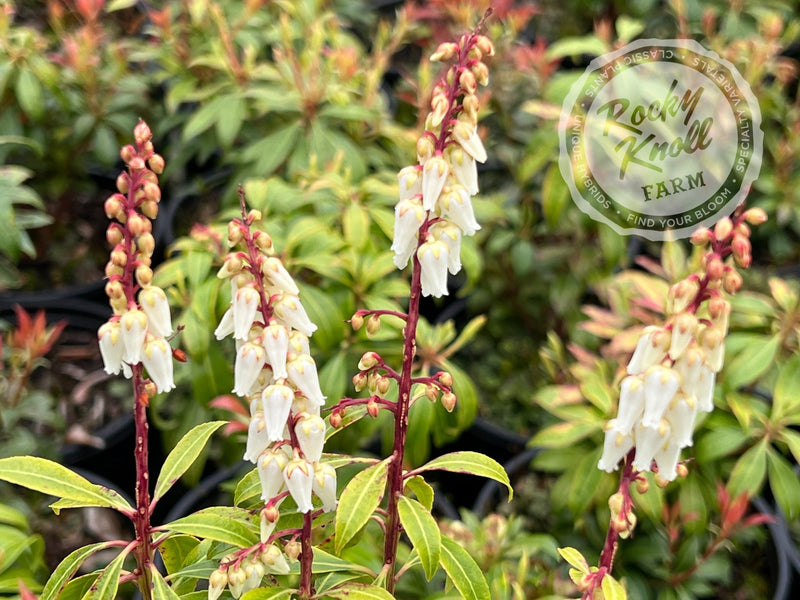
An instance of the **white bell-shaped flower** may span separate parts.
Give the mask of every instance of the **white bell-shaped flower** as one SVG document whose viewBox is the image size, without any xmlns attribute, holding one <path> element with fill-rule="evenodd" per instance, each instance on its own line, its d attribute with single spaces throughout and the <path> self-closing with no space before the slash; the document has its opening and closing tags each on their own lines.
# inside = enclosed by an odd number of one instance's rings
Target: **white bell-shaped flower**
<svg viewBox="0 0 800 600">
<path fill-rule="evenodd" d="M 453 221 L 463 231 L 464 235 L 471 236 L 481 228 L 475 218 L 471 200 L 466 188 L 459 185 L 450 186 L 442 195 L 440 203 L 443 216 Z"/>
<path fill-rule="evenodd" d="M 681 380 L 681 389 L 685 392 L 687 396 L 696 396 L 698 391 L 697 387 L 700 379 L 701 371 L 703 364 L 703 352 L 693 344 L 683 352 L 675 363 L 673 367 L 680 376 Z"/>
<path fill-rule="evenodd" d="M 638 342 L 627 368 L 628 374 L 635 375 L 643 372 L 653 365 L 660 364 L 666 356 L 670 340 L 670 336 L 661 327 L 649 326 L 644 329 L 643 333 Z"/>
<path fill-rule="evenodd" d="M 434 238 L 445 242 L 448 247 L 448 271 L 453 275 L 457 274 L 461 268 L 460 252 L 461 244 L 461 230 L 455 223 L 445 220 L 440 220 L 433 224 L 429 230 Z"/>
<path fill-rule="evenodd" d="M 425 218 L 425 212 L 422 207 L 421 196 L 417 195 L 410 198 L 399 201 L 395 208 L 395 216 L 393 240 L 391 248 L 395 255 L 394 264 L 401 269 L 406 266 L 417 245 L 417 234 Z"/>
<path fill-rule="evenodd" d="M 98 330 L 98 340 L 105 372 L 111 375 L 119 374 L 122 368 L 122 363 L 124 350 L 124 346 L 121 339 L 121 326 L 119 320 L 105 322 Z"/>
<path fill-rule="evenodd" d="M 422 194 L 422 189 L 421 166 L 416 165 L 405 167 L 399 171 L 397 176 L 398 180 L 399 198 L 400 201 Z"/>
<path fill-rule="evenodd" d="M 246 579 L 246 573 L 237 565 L 235 564 L 228 568 L 228 589 L 234 599 L 238 599 L 242 595 Z"/>
<path fill-rule="evenodd" d="M 692 341 L 697 327 L 697 319 L 695 315 L 690 313 L 681 313 L 676 318 L 672 328 L 671 339 L 668 354 L 673 361 L 678 359 L 687 348 Z"/>
<path fill-rule="evenodd" d="M 276 545 L 268 545 L 261 553 L 259 558 L 264 565 L 268 572 L 275 574 L 284 575 L 288 574 L 290 571 L 290 567 L 284 555 Z"/>
<path fill-rule="evenodd" d="M 286 362 L 289 349 L 289 332 L 287 328 L 273 320 L 263 331 L 263 342 L 267 357 L 267 361 L 271 366 L 275 378 L 278 379 L 289 377 L 286 371 Z"/>
<path fill-rule="evenodd" d="M 299 295 L 299 290 L 294 280 L 290 274 L 285 268 L 281 260 L 277 257 L 269 257 L 262 263 L 261 268 L 262 273 L 266 276 L 273 285 L 290 294 Z"/>
<path fill-rule="evenodd" d="M 661 450 L 667 442 L 670 431 L 669 423 L 663 418 L 659 423 L 654 426 L 647 426 L 643 424 L 639 424 L 635 429 L 634 438 L 636 450 L 633 465 L 634 468 L 639 471 L 650 471 L 652 462 L 657 452 Z"/>
<path fill-rule="evenodd" d="M 147 316 L 143 311 L 134 309 L 128 311 L 122 315 L 121 322 L 121 336 L 124 348 L 123 357 L 123 361 L 130 365 L 134 365 L 140 363 L 144 343 L 147 331 Z"/>
<path fill-rule="evenodd" d="M 243 397 L 250 395 L 254 384 L 255 384 L 265 363 L 265 351 L 262 345 L 252 342 L 245 342 L 240 347 L 237 352 L 234 368 L 234 384 L 233 393 Z"/>
<path fill-rule="evenodd" d="M 155 337 L 148 334 L 143 348 L 142 357 L 142 361 L 150 379 L 155 383 L 158 392 L 167 392 L 175 388 L 173 373 L 173 366 L 172 349 L 167 341 L 162 337 Z"/>
<path fill-rule="evenodd" d="M 173 333 L 169 305 L 166 294 L 160 287 L 149 285 L 142 288 L 139 294 L 138 299 L 142 309 L 146 314 L 148 321 L 147 326 L 149 333 L 157 337 L 168 337 Z"/>
<path fill-rule="evenodd" d="M 233 307 L 231 304 L 222 316 L 218 325 L 214 332 L 215 337 L 217 340 L 221 340 L 234 333 Z"/>
<path fill-rule="evenodd" d="M 447 161 L 440 155 L 432 157 L 426 161 L 423 167 L 422 180 L 422 205 L 424 210 L 429 211 L 434 210 L 449 173 L 449 167 Z"/>
<path fill-rule="evenodd" d="M 249 336 L 249 332 L 255 321 L 257 312 L 260 304 L 260 295 L 257 289 L 252 285 L 246 285 L 239 288 L 234 296 L 233 305 L 234 337 L 240 340 L 247 340 Z"/>
<path fill-rule="evenodd" d="M 709 412 L 713 411 L 714 405 L 714 392 L 716 373 L 711 369 L 707 365 L 703 364 L 700 369 L 700 373 L 696 387 L 695 397 L 697 401 L 697 410 L 701 412 Z"/>
<path fill-rule="evenodd" d="M 612 419 L 605 425 L 605 435 L 603 451 L 597 467 L 609 473 L 617 470 L 620 460 L 633 448 L 634 444 L 633 438 L 630 433 L 626 433 L 620 430 L 616 419 Z"/>
<path fill-rule="evenodd" d="M 244 562 L 242 566 L 246 577 L 245 583 L 242 590 L 242 594 L 245 594 L 249 591 L 259 587 L 265 574 L 265 567 L 260 561 L 249 560 Z"/>
<path fill-rule="evenodd" d="M 266 511 L 262 510 L 260 513 L 260 540 L 262 544 L 267 542 L 277 526 L 277 520 L 271 521 L 266 517 Z M 281 473 L 280 475 L 281 485 L 283 485 L 283 478 Z M 276 503 L 280 504 L 281 502 Z"/>
<path fill-rule="evenodd" d="M 679 461 L 681 446 L 676 442 L 674 438 L 670 438 L 667 443 L 658 450 L 654 455 L 654 459 L 658 467 L 658 474 L 659 478 L 668 481 L 673 481 L 677 475 L 677 466 Z"/>
<path fill-rule="evenodd" d="M 697 402 L 694 396 L 688 396 L 684 393 L 680 392 L 673 397 L 665 416 L 671 425 L 671 434 L 674 441 L 681 448 L 694 445 L 692 437 L 697 413 Z"/>
<path fill-rule="evenodd" d="M 469 123 L 460 120 L 453 129 L 453 137 L 464 150 L 476 161 L 482 163 L 487 160 L 487 154 L 482 141 L 474 126 Z"/>
<path fill-rule="evenodd" d="M 714 373 L 718 373 L 722 368 L 724 360 L 724 337 L 721 330 L 712 327 L 707 327 L 702 332 L 700 336 L 701 340 L 701 346 L 705 354 L 705 361 L 708 366 Z"/>
<path fill-rule="evenodd" d="M 261 499 L 266 502 L 278 495 L 284 488 L 285 482 L 283 473 L 290 459 L 282 449 L 266 449 L 258 458 L 258 472 L 262 490 Z"/>
<path fill-rule="evenodd" d="M 299 458 L 295 458 L 288 463 L 283 472 L 285 482 L 288 489 L 298 508 L 298 512 L 305 513 L 311 511 L 313 507 L 311 499 L 314 474 L 313 465 L 306 460 Z"/>
<path fill-rule="evenodd" d="M 306 354 L 301 354 L 293 357 L 287 364 L 287 368 L 289 381 L 295 385 L 299 391 L 311 401 L 319 405 L 324 405 L 326 397 L 322 393 L 320 386 L 316 365 L 312 357 Z"/>
<path fill-rule="evenodd" d="M 313 491 L 322 502 L 324 512 L 331 512 L 335 510 L 337 503 L 337 478 L 336 471 L 330 464 L 324 463 L 314 463 L 314 470 L 315 474 L 312 486 Z"/>
<path fill-rule="evenodd" d="M 653 427 L 659 424 L 673 397 L 679 389 L 680 381 L 679 375 L 672 369 L 660 365 L 648 368 L 644 376 L 644 394 L 645 398 L 644 413 L 641 421 L 642 425 Z"/>
<path fill-rule="evenodd" d="M 324 420 L 319 416 L 306 413 L 299 415 L 295 427 L 295 432 L 300 447 L 306 460 L 310 462 L 315 463 L 320 460 L 322 453 L 325 437 L 326 428 Z"/>
<path fill-rule="evenodd" d="M 296 330 L 290 331 L 289 342 L 289 352 L 295 354 L 304 354 L 311 355 L 309 340 L 308 336 Z"/>
<path fill-rule="evenodd" d="M 450 162 L 454 176 L 459 183 L 464 186 L 468 193 L 472 196 L 476 195 L 479 191 L 477 165 L 475 160 L 460 147 L 452 147 L 450 154 Z"/>
<path fill-rule="evenodd" d="M 302 394 L 295 394 L 291 409 L 291 413 L 296 414 L 305 413 L 318 416 L 321 414 L 321 405 L 316 402 L 309 400 L 306 396 Z"/>
<path fill-rule="evenodd" d="M 317 328 L 310 320 L 298 297 L 292 294 L 283 293 L 278 295 L 273 304 L 274 313 L 276 317 L 289 327 L 296 329 L 307 336 L 311 336 Z"/>
<path fill-rule="evenodd" d="M 263 412 L 259 411 L 250 419 L 246 444 L 246 449 L 243 458 L 255 464 L 257 463 L 260 455 L 268 448 L 270 441 L 267 435 L 266 424 Z"/>
<path fill-rule="evenodd" d="M 270 442 L 278 441 L 284 438 L 283 434 L 290 412 L 295 395 L 293 390 L 288 386 L 279 383 L 271 385 L 264 389 L 261 397 L 264 416 L 266 422 L 267 436 Z"/>
<path fill-rule="evenodd" d="M 449 250 L 447 244 L 440 240 L 430 239 L 421 245 L 417 253 L 421 266 L 421 284 L 423 296 L 432 296 L 437 298 L 448 294 L 447 285 L 447 280 L 449 261 Z"/>
<path fill-rule="evenodd" d="M 622 432 L 626 434 L 630 433 L 636 424 L 641 419 L 644 412 L 645 401 L 643 379 L 639 376 L 629 376 L 624 378 L 621 384 L 617 418 L 617 428 Z"/>
<path fill-rule="evenodd" d="M 228 578 L 226 573 L 219 570 L 215 570 L 210 574 L 208 581 L 209 585 L 208 588 L 208 600 L 218 600 L 227 586 L 228 584 Z"/>
</svg>

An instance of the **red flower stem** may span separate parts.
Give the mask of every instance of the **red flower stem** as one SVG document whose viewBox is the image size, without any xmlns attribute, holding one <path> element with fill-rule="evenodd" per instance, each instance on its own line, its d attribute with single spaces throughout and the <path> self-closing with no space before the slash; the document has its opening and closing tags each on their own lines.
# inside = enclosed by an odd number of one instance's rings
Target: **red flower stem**
<svg viewBox="0 0 800 600">
<path fill-rule="evenodd" d="M 592 578 L 592 583 L 582 596 L 582 600 L 591 600 L 595 589 L 599 588 L 604 576 L 611 573 L 615 554 L 618 546 L 619 534 L 613 523 L 614 515 L 612 514 L 603 548 L 600 557 L 597 571 Z M 632 500 L 630 494 L 630 486 L 635 480 L 638 474 L 634 469 L 632 464 L 635 454 L 635 448 L 627 454 L 624 463 L 623 470 L 618 489 L 618 493 L 623 496 L 623 507 L 619 517 L 627 519 L 627 515 L 632 509 Z"/>
<path fill-rule="evenodd" d="M 134 556 L 136 560 L 139 588 L 144 600 L 152 600 L 152 584 L 149 566 L 152 562 L 154 550 L 151 539 L 151 505 L 149 485 L 148 444 L 147 397 L 142 363 L 132 365 L 135 400 L 134 416 L 135 420 L 135 446 L 134 450 L 136 474 L 136 486 L 135 490 L 136 504 L 136 511 L 134 522 L 137 544 L 134 550 Z"/>
<path fill-rule="evenodd" d="M 421 265 L 415 252 L 413 256 L 413 267 L 409 301 L 408 317 L 404 332 L 403 359 L 395 417 L 394 439 L 392 457 L 388 469 L 388 489 L 389 493 L 387 511 L 386 530 L 384 550 L 384 569 L 386 577 L 386 588 L 389 593 L 393 593 L 395 582 L 396 558 L 401 529 L 398 508 L 398 503 L 402 494 L 404 480 L 403 475 L 404 455 L 408 424 L 408 415 L 411 403 L 412 369 L 415 353 L 417 324 L 420 316 L 419 310 L 421 291 Z"/>
<path fill-rule="evenodd" d="M 301 546 L 300 561 L 300 572 L 301 578 L 299 590 L 299 596 L 300 600 L 310 600 L 314 594 L 312 583 L 312 568 L 313 560 L 312 531 L 313 513 L 309 511 L 303 514 L 303 521 L 302 534 L 300 537 Z"/>
</svg>

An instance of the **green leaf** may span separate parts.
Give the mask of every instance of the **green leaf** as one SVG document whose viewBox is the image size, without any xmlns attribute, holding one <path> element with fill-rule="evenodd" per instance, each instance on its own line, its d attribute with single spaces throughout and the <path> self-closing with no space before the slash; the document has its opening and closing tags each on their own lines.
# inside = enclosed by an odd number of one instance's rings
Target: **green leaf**
<svg viewBox="0 0 800 600">
<path fill-rule="evenodd" d="M 602 428 L 602 423 L 594 424 L 577 422 L 574 421 L 570 422 L 561 422 L 547 427 L 537 432 L 531 440 L 530 445 L 535 447 L 556 448 L 561 448 L 572 446 L 577 442 L 583 439 Z"/>
<path fill-rule="evenodd" d="M 211 435 L 227 422 L 224 421 L 214 421 L 196 426 L 187 433 L 183 437 L 175 446 L 165 460 L 158 478 L 153 495 L 153 501 L 160 499 L 176 483 L 202 452 Z"/>
<path fill-rule="evenodd" d="M 101 571 L 100 575 L 81 600 L 107 600 L 116 597 L 116 593 L 119 585 L 120 574 L 123 562 L 127 555 L 123 552 L 108 564 L 106 568 Z"/>
<path fill-rule="evenodd" d="M 503 484 L 507 487 L 510 500 L 513 496 L 513 492 L 508 475 L 502 466 L 495 460 L 480 453 L 469 451 L 451 452 L 438 457 L 415 470 L 416 473 L 433 470 L 441 470 L 450 472 L 474 475 L 491 479 Z"/>
<path fill-rule="evenodd" d="M 44 114 L 44 105 L 43 92 L 41 83 L 35 74 L 29 69 L 23 67 L 18 73 L 15 91 L 18 103 L 23 112 L 32 119 L 37 120 Z"/>
<path fill-rule="evenodd" d="M 258 176 L 265 177 L 275 171 L 285 160 L 294 146 L 301 131 L 299 123 L 294 122 L 274 131 L 262 139 L 247 147 L 242 153 L 242 159 L 246 162 L 255 162 L 253 169 Z"/>
<path fill-rule="evenodd" d="M 21 530 L 26 531 L 30 530 L 27 518 L 23 513 L 9 506 L 0 503 L 0 523 L 11 525 Z"/>
<path fill-rule="evenodd" d="M 243 548 L 258 543 L 258 535 L 247 523 L 251 517 L 248 511 L 233 507 L 214 507 L 205 509 L 167 524 L 163 527 L 168 530 L 226 543 Z"/>
<path fill-rule="evenodd" d="M 763 439 L 745 452 L 739 459 L 732 470 L 727 487 L 732 496 L 736 497 L 743 492 L 747 493 L 748 497 L 752 497 L 760 491 L 767 471 L 767 452 L 768 442 Z"/>
<path fill-rule="evenodd" d="M 627 600 L 627 595 L 623 586 L 614 578 L 610 574 L 606 574 L 603 578 L 601 584 L 601 588 L 604 600 Z"/>
<path fill-rule="evenodd" d="M 372 576 L 372 572 L 366 567 L 338 557 L 325 551 L 320 548 L 314 548 L 313 556 L 312 569 L 312 573 L 323 573 L 347 571 L 354 571 L 363 573 Z M 299 563 L 294 563 L 297 567 L 299 574 Z"/>
<path fill-rule="evenodd" d="M 572 547 L 564 547 L 562 548 L 558 548 L 558 554 L 569 564 L 583 574 L 588 574 L 590 571 L 588 563 L 584 556 L 576 549 Z"/>
<path fill-rule="evenodd" d="M 247 112 L 245 103 L 239 94 L 232 94 L 227 96 L 228 100 L 225 107 L 216 123 L 216 131 L 217 137 L 221 145 L 226 148 L 230 147 L 233 143 L 241 128 Z"/>
<path fill-rule="evenodd" d="M 414 476 L 409 478 L 405 482 L 405 487 L 407 491 L 411 491 L 422 505 L 430 511 L 433 507 L 434 495 L 434 491 L 431 485 L 426 482 L 422 476 Z"/>
<path fill-rule="evenodd" d="M 163 577 L 154 564 L 150 563 L 149 568 L 151 573 L 151 577 L 153 585 L 153 597 L 159 600 L 180 600 L 179 596 L 166 582 Z"/>
<path fill-rule="evenodd" d="M 355 202 L 351 202 L 347 206 L 344 211 L 342 222 L 344 238 L 350 245 L 359 250 L 363 250 L 370 238 L 369 233 L 369 227 L 370 223 L 369 216 L 364 207 Z"/>
<path fill-rule="evenodd" d="M 129 8 L 137 4 L 138 0 L 111 0 L 107 5 L 105 9 L 106 12 L 113 12 Z"/>
<path fill-rule="evenodd" d="M 776 353 L 780 343 L 780 337 L 776 335 L 770 338 L 762 336 L 754 336 L 752 343 L 747 345 L 729 364 L 724 367 L 725 383 L 732 389 L 737 389 L 743 386 L 754 382 L 768 370 L 773 364 Z"/>
<path fill-rule="evenodd" d="M 428 581 L 430 581 L 437 570 L 437 566 L 439 562 L 441 549 L 441 534 L 438 526 L 430 511 L 417 501 L 401 496 L 399 500 L 398 511 L 404 530 L 418 554 Z"/>
<path fill-rule="evenodd" d="M 90 483 L 88 480 L 56 462 L 41 458 L 28 456 L 0 459 L 0 479 L 36 491 L 72 501 L 72 506 L 95 506 L 112 508 L 128 514 L 134 510 L 127 501 L 116 492 L 105 487 Z"/>
<path fill-rule="evenodd" d="M 220 119 L 220 115 L 225 111 L 230 96 L 218 96 L 200 107 L 189 119 L 183 129 L 183 141 L 188 141 L 204 132 Z"/>
<path fill-rule="evenodd" d="M 297 590 L 272 587 L 262 587 L 249 591 L 243 595 L 242 595 L 240 600 L 272 600 L 289 599 Z"/>
<path fill-rule="evenodd" d="M 797 411 L 800 407 L 800 354 L 795 354 L 790 357 L 788 361 L 781 366 L 773 394 L 773 400 L 772 419 L 776 421 Z"/>
<path fill-rule="evenodd" d="M 76 550 L 69 554 L 55 569 L 46 584 L 40 596 L 40 600 L 55 600 L 58 596 L 62 589 L 72 577 L 87 558 L 93 554 L 110 546 L 110 542 L 100 542 L 83 547 Z"/>
<path fill-rule="evenodd" d="M 336 587 L 325 591 L 324 597 L 340 600 L 394 600 L 394 596 L 384 589 L 375 585 L 353 582 L 348 582 Z"/>
<path fill-rule="evenodd" d="M 800 482 L 790 463 L 771 447 L 767 453 L 769 481 L 772 492 L 779 506 L 790 522 L 794 520 L 800 513 Z"/>
<path fill-rule="evenodd" d="M 342 492 L 336 512 L 335 527 L 335 542 L 336 552 L 340 553 L 350 540 L 362 529 L 382 500 L 385 490 L 390 457 L 365 469 L 356 475 L 347 485 Z"/>
<path fill-rule="evenodd" d="M 779 435 L 781 440 L 786 443 L 791 453 L 794 458 L 795 462 L 800 463 L 800 434 L 794 431 L 785 428 L 780 431 Z"/>
<path fill-rule="evenodd" d="M 463 547 L 448 537 L 442 537 L 440 562 L 446 573 L 465 600 L 491 600 L 490 590 L 482 571 L 475 561 Z"/>
</svg>

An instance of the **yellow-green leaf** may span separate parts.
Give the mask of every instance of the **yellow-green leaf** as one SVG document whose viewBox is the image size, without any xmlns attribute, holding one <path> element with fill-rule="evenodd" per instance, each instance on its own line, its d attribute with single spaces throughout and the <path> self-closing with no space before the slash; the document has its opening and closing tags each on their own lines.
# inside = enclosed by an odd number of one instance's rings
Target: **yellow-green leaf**
<svg viewBox="0 0 800 600">
<path fill-rule="evenodd" d="M 760 491 L 767 471 L 767 450 L 768 442 L 763 439 L 745 452 L 737 461 L 730 476 L 727 487 L 732 496 L 736 497 L 743 492 L 747 493 L 748 497 L 752 497 Z"/>
<path fill-rule="evenodd" d="M 601 584 L 601 588 L 604 600 L 627 600 L 627 595 L 623 586 L 609 574 L 606 574 L 603 578 Z"/>
<path fill-rule="evenodd" d="M 441 549 L 441 534 L 438 526 L 430 511 L 417 501 L 404 497 L 400 497 L 398 507 L 399 516 L 405 532 L 419 556 L 428 581 L 430 581 L 437 570 Z"/>
<path fill-rule="evenodd" d="M 154 564 L 150 563 L 149 567 L 151 574 L 153 597 L 159 600 L 180 600 L 179 596 L 166 582 L 163 577 Z"/>
<path fill-rule="evenodd" d="M 448 537 L 442 537 L 440 563 L 450 579 L 465 600 L 491 600 L 490 590 L 482 571 L 475 561 L 463 547 Z"/>
<path fill-rule="evenodd" d="M 98 578 L 83 597 L 82 600 L 107 600 L 116 597 L 122 565 L 127 554 L 121 553 L 101 572 Z"/>
<path fill-rule="evenodd" d="M 800 480 L 789 462 L 771 447 L 767 453 L 769 481 L 773 496 L 789 521 L 793 521 L 800 513 Z"/>
<path fill-rule="evenodd" d="M 224 511 L 219 506 L 211 508 L 203 509 L 193 514 L 167 524 L 163 527 L 168 530 L 226 543 L 243 548 L 259 543 L 258 535 L 248 522 L 251 517 L 247 510 L 228 506 Z"/>
<path fill-rule="evenodd" d="M 37 457 L 21 456 L 0 459 L 0 479 L 33 490 L 71 501 L 70 506 L 92 506 L 107 507 L 128 513 L 134 510 L 127 501 L 116 492 L 100 485 L 93 484 L 83 477 L 56 462 Z"/>
<path fill-rule="evenodd" d="M 324 594 L 325 597 L 340 600 L 394 600 L 394 596 L 384 589 L 374 585 L 362 583 L 348 582 L 337 587 L 326 590 Z"/>
<path fill-rule="evenodd" d="M 93 554 L 110 546 L 110 542 L 100 542 L 79 548 L 71 553 L 65 558 L 61 562 L 56 568 L 48 580 L 40 596 L 40 600 L 54 600 L 87 558 Z"/>
<path fill-rule="evenodd" d="M 508 475 L 502 466 L 497 461 L 483 454 L 471 451 L 462 451 L 445 454 L 434 459 L 415 470 L 415 473 L 433 470 L 441 470 L 450 472 L 474 475 L 491 479 L 503 484 L 507 487 L 509 494 L 509 500 L 513 496 L 513 492 Z"/>
<path fill-rule="evenodd" d="M 335 526 L 335 540 L 336 552 L 339 553 L 367 522 L 380 503 L 384 495 L 390 458 L 388 458 L 365 469 L 353 477 L 341 493 L 336 513 Z"/>
<path fill-rule="evenodd" d="M 568 563 L 584 575 L 589 573 L 590 571 L 588 563 L 581 553 L 573 547 L 565 547 L 561 548 L 558 548 L 558 554 Z"/>
</svg>

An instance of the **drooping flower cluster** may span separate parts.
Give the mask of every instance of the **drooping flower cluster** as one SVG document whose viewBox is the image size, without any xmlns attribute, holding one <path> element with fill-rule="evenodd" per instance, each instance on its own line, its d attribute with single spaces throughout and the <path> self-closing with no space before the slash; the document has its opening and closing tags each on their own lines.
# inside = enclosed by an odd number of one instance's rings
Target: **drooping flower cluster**
<svg viewBox="0 0 800 600">
<path fill-rule="evenodd" d="M 257 465 L 265 505 L 261 512 L 262 542 L 258 559 L 253 561 L 251 574 L 247 576 L 237 560 L 215 572 L 209 592 L 209 599 L 218 598 L 226 584 L 235 598 L 258 585 L 265 572 L 288 573 L 288 566 L 279 549 L 269 541 L 277 519 L 277 507 L 290 494 L 302 514 L 313 510 L 312 493 L 321 500 L 323 512 L 334 510 L 336 503 L 336 471 L 329 465 L 320 461 L 327 427 L 319 413 L 325 400 L 320 387 L 315 361 L 310 355 L 309 338 L 316 329 L 299 300 L 299 289 L 279 258 L 273 255 L 271 238 L 264 232 L 250 230 L 253 223 L 262 217 L 256 209 L 246 213 L 242 194 L 242 219 L 234 219 L 228 226 L 228 242 L 235 249 L 227 256 L 218 276 L 230 279 L 232 301 L 214 334 L 220 340 L 232 334 L 236 342 L 233 392 L 250 402 L 250 421 L 244 458 Z M 269 553 L 268 560 L 262 560 L 264 553 Z"/>
<path fill-rule="evenodd" d="M 167 297 L 162 289 L 152 284 L 153 274 L 151 263 L 155 242 L 152 232 L 152 220 L 156 217 L 161 196 L 158 179 L 164 168 L 164 159 L 154 152 L 151 132 L 146 123 L 140 121 L 134 130 L 135 145 L 122 147 L 121 156 L 127 166 L 127 172 L 121 173 L 117 179 L 117 192 L 105 200 L 105 211 L 108 218 L 113 220 L 106 232 L 108 242 L 114 246 L 104 272 L 108 281 L 104 287 L 114 314 L 98 331 L 99 344 L 106 372 L 110 374 L 122 373 L 129 379 L 132 375 L 132 367 L 142 363 L 147 371 L 152 389 L 148 390 L 148 395 L 173 389 L 173 353 L 168 340 L 173 331 Z"/>
<path fill-rule="evenodd" d="M 761 209 L 750 209 L 719 220 L 713 231 L 702 227 L 691 238 L 695 245 L 711 245 L 703 260 L 704 271 L 674 284 L 669 290 L 667 322 L 662 326 L 650 326 L 645 329 L 627 366 L 627 376 L 622 380 L 617 416 L 606 424 L 604 449 L 598 467 L 609 472 L 616 470 L 620 461 L 634 448 L 633 468 L 638 471 L 650 471 L 654 462 L 660 481 L 671 481 L 677 476 L 681 449 L 692 445 L 693 430 L 698 413 L 712 411 L 714 407 L 714 388 L 716 375 L 723 366 L 725 339 L 731 307 L 723 293 L 734 294 L 741 287 L 742 279 L 735 266 L 747 268 L 752 260 L 748 224 L 762 223 L 767 217 Z M 730 254 L 734 260 L 725 260 Z"/>
<path fill-rule="evenodd" d="M 403 168 L 399 173 L 399 201 L 395 208 L 395 222 L 392 249 L 396 266 L 402 270 L 414 255 L 421 265 L 421 286 L 423 296 L 440 297 L 447 294 L 447 276 L 461 270 L 460 249 L 462 235 L 471 236 L 481 227 L 475 219 L 471 199 L 478 191 L 477 162 L 486 162 L 487 155 L 477 129 L 479 103 L 477 87 L 488 83 L 488 70 L 481 58 L 495 54 L 491 40 L 481 35 L 463 35 L 459 41 L 441 44 L 431 58 L 432 62 L 456 59 L 440 83 L 434 89 L 425 129 L 417 144 L 418 164 Z"/>
</svg>

